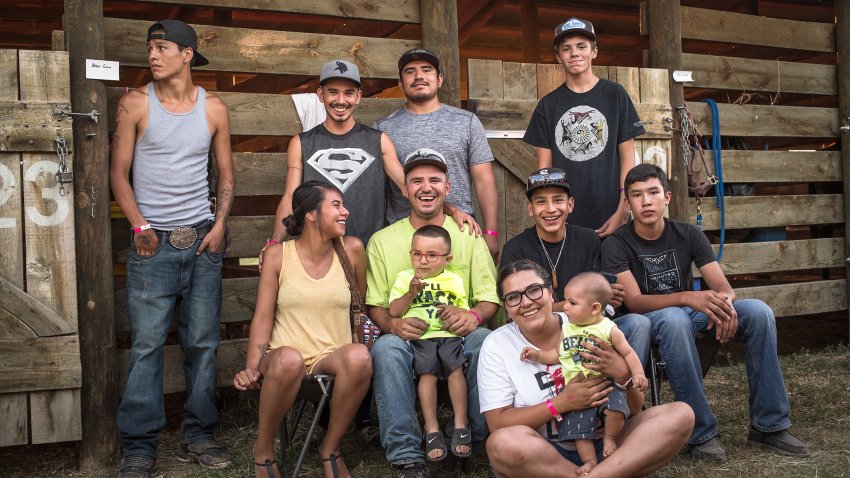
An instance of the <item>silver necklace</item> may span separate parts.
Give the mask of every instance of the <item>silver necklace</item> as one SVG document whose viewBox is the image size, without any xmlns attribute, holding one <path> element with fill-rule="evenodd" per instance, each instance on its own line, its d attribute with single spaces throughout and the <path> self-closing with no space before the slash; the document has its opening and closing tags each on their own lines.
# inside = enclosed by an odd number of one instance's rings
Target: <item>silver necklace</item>
<svg viewBox="0 0 850 478">
<path fill-rule="evenodd" d="M 551 270 L 552 283 L 554 288 L 558 289 L 556 270 L 558 264 L 561 258 L 564 248 L 566 236 L 566 231 L 564 231 L 564 235 L 562 239 L 560 248 L 559 253 L 555 262 L 553 263 L 549 254 L 541 238 L 537 232 L 537 236 Z"/>
</svg>

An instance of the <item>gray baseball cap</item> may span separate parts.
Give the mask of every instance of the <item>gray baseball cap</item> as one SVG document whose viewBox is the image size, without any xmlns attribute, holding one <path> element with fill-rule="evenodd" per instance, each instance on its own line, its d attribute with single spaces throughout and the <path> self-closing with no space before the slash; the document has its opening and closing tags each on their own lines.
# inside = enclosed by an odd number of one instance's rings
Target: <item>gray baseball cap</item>
<svg viewBox="0 0 850 478">
<path fill-rule="evenodd" d="M 353 63 L 343 60 L 335 60 L 328 62 L 323 66 L 320 77 L 320 85 L 324 84 L 327 80 L 338 78 L 347 79 L 354 82 L 359 88 L 361 85 L 361 81 L 358 67 Z"/>
</svg>

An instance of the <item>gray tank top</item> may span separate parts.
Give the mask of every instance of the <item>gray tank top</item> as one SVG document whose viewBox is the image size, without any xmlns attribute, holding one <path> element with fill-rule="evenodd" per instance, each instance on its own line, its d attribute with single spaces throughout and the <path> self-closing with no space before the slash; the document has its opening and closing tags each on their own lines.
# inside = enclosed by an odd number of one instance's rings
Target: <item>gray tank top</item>
<svg viewBox="0 0 850 478">
<path fill-rule="evenodd" d="M 303 181 L 320 180 L 332 183 L 342 191 L 344 204 L 349 213 L 346 228 L 346 235 L 358 237 L 366 246 L 371 235 L 385 226 L 386 188 L 386 179 L 383 166 L 381 143 L 382 132 L 357 122 L 352 130 L 342 135 L 332 134 L 321 124 L 299 135 L 304 165 Z"/>
<path fill-rule="evenodd" d="M 141 212 L 154 229 L 172 230 L 180 226 L 195 224 L 212 217 L 209 204 L 209 191 L 207 179 L 208 157 L 211 141 L 206 118 L 205 105 L 205 90 L 199 86 L 195 109 L 186 113 L 173 113 L 166 111 L 157 98 L 153 83 L 149 83 L 147 87 L 149 98 L 147 127 L 136 145 L 132 167 L 134 193 Z"/>
</svg>

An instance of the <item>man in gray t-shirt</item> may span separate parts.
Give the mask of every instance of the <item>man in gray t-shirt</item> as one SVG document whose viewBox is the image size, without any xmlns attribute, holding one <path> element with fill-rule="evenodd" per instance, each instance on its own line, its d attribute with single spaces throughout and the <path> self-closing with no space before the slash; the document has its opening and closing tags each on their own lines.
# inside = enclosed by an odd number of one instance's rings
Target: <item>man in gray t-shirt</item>
<svg viewBox="0 0 850 478">
<path fill-rule="evenodd" d="M 399 60 L 399 85 L 407 99 L 406 106 L 377 121 L 373 127 L 388 133 L 398 152 L 398 158 L 402 160 L 419 148 L 428 148 L 438 151 L 446 158 L 451 189 L 446 200 L 469 214 L 473 214 L 472 187 L 473 182 L 483 218 L 476 218 L 483 222 L 484 238 L 493 257 L 498 254 L 498 197 L 491 163 L 494 159 L 480 121 L 473 113 L 441 103 L 436 94 L 444 79 L 439 70 L 439 60 L 434 54 L 421 48 L 416 48 L 403 54 Z M 387 210 L 387 221 L 391 223 L 410 215 L 410 203 L 393 183 Z"/>
</svg>

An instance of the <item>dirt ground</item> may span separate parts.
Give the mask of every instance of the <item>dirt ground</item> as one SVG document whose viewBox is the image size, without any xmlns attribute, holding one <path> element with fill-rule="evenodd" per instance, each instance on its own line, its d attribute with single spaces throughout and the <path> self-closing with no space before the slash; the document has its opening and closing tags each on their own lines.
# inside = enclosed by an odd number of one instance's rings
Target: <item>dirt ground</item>
<svg viewBox="0 0 850 478">
<path fill-rule="evenodd" d="M 778 320 L 779 351 L 792 405 L 794 427 L 817 451 L 810 460 L 791 459 L 755 451 L 742 445 L 746 432 L 746 383 L 744 379 L 742 347 L 738 344 L 723 346 L 706 381 L 710 401 L 718 416 L 722 438 L 730 455 L 730 463 L 722 466 L 699 463 L 681 455 L 654 476 L 661 478 L 674 477 L 744 476 L 751 477 L 794 476 L 843 477 L 850 476 L 850 396 L 850 349 L 838 344 L 847 344 L 850 336 L 850 322 L 846 313 Z M 196 465 L 181 464 L 174 457 L 182 400 L 181 393 L 167 396 L 168 425 L 162 436 L 159 466 L 161 477 L 232 477 L 251 476 L 250 450 L 256 431 L 256 397 L 239 394 L 232 390 L 223 389 L 218 391 L 221 414 L 219 438 L 233 452 L 234 464 L 227 469 L 219 471 L 202 470 Z M 84 472 L 77 470 L 77 447 L 75 443 L 0 448 L 0 477 L 17 478 L 41 476 L 64 476 L 84 478 L 113 477 L 117 470 L 117 459 L 105 460 L 101 469 Z M 382 448 L 364 446 L 356 435 L 350 434 L 342 448 L 348 464 L 355 476 L 384 477 L 392 472 L 385 462 Z M 467 462 L 463 473 L 449 465 L 442 467 L 439 476 L 486 476 L 486 461 L 480 459 Z M 303 469 L 303 476 L 321 476 L 320 464 L 312 452 Z M 823 397 L 831 397 L 829 406 L 821 404 Z"/>
</svg>

